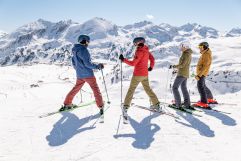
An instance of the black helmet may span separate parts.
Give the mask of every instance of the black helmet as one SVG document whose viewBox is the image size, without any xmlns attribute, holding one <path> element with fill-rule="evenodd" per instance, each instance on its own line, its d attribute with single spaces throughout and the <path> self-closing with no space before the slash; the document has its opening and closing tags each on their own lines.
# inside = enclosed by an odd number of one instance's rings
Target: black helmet
<svg viewBox="0 0 241 161">
<path fill-rule="evenodd" d="M 209 44 L 206 42 L 202 42 L 198 45 L 201 46 L 205 49 L 205 50 L 209 48 Z"/>
<path fill-rule="evenodd" d="M 133 42 L 134 44 L 139 42 L 144 44 L 145 43 L 145 39 L 142 37 L 137 37 L 135 38 L 134 38 Z"/>
<path fill-rule="evenodd" d="M 81 35 L 78 37 L 78 41 L 79 43 L 84 42 L 88 42 L 89 44 L 90 40 L 90 37 L 86 35 Z"/>
</svg>

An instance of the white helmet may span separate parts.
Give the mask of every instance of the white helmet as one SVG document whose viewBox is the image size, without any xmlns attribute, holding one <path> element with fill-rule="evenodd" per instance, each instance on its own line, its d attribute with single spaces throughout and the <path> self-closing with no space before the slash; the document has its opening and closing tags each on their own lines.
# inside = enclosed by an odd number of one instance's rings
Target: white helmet
<svg viewBox="0 0 241 161">
<path fill-rule="evenodd" d="M 180 48 L 185 47 L 183 48 L 190 49 L 191 47 L 191 45 L 189 41 L 185 41 L 180 44 Z"/>
</svg>

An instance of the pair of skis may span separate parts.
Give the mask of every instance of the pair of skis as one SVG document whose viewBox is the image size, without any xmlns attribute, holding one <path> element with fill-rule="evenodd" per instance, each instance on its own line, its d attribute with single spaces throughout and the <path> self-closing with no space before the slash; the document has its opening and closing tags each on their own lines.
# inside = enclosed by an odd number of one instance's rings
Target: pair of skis
<svg viewBox="0 0 241 161">
<path fill-rule="evenodd" d="M 134 107 L 144 110 L 151 111 L 149 112 L 157 113 L 161 115 L 166 115 L 172 117 L 176 119 L 179 119 L 179 117 L 172 113 L 161 110 L 160 111 L 153 109 L 152 109 L 148 107 L 132 103 L 132 105 L 130 106 Z M 128 124 L 129 123 L 128 116 L 128 115 L 124 113 L 126 112 L 123 112 L 124 109 L 122 109 L 122 114 L 123 122 L 124 124 Z M 121 119 L 121 117 L 120 117 L 118 125 L 118 127 Z"/>
<path fill-rule="evenodd" d="M 132 106 L 140 109 L 146 110 L 151 112 L 156 113 L 163 115 L 166 115 L 172 117 L 176 119 L 179 119 L 179 117 L 174 114 L 170 112 L 167 112 L 162 110 L 158 111 L 154 109 L 152 109 L 148 107 L 142 105 L 138 105 L 133 103 Z M 196 111 L 203 112 L 200 110 L 196 110 L 198 109 L 193 110 L 189 110 L 182 108 L 178 108 L 172 105 L 167 103 L 162 102 L 159 104 L 163 105 L 168 106 L 168 107 L 178 111 L 190 114 L 195 116 L 202 117 L 201 115 L 194 113 L 194 111 Z M 123 119 L 123 123 L 126 124 L 128 124 L 128 117 L 124 117 L 124 114 L 122 114 Z"/>
<path fill-rule="evenodd" d="M 68 109 L 69 110 L 60 111 L 56 111 L 44 114 L 39 116 L 39 118 L 42 118 L 54 115 L 55 114 L 57 114 L 63 112 L 73 111 L 75 109 L 88 106 L 94 104 L 95 102 L 96 101 L 93 101 L 85 103 L 79 105 L 74 108 Z"/>
<path fill-rule="evenodd" d="M 160 103 L 163 104 L 170 108 L 174 109 L 174 110 L 182 112 L 193 115 L 198 117 L 202 117 L 203 116 L 196 113 L 194 112 L 196 111 L 201 112 L 203 112 L 196 109 L 192 109 L 194 110 L 183 108 L 179 108 L 174 105 L 162 102 Z"/>
<path fill-rule="evenodd" d="M 89 106 L 95 103 L 95 101 L 90 101 L 92 102 L 89 102 L 79 105 L 74 108 L 68 109 L 69 110 L 60 111 L 56 111 L 44 114 L 39 116 L 39 118 L 42 118 L 54 115 L 54 114 L 58 114 L 59 113 L 72 111 L 78 108 L 85 107 Z M 104 123 L 104 114 L 102 115 L 100 115 L 93 124 L 93 125 L 90 126 L 93 127 L 95 126 L 97 122 L 102 123 Z M 108 107 L 104 108 L 104 113 L 108 110 L 110 106 L 106 106 Z"/>
<path fill-rule="evenodd" d="M 154 113 L 158 113 L 162 115 L 166 115 L 174 118 L 179 119 L 179 117 L 172 113 L 161 110 L 162 111 L 157 111 L 157 110 L 146 107 L 141 105 L 133 104 L 133 106 L 139 108 L 139 109 L 143 109 Z"/>
<path fill-rule="evenodd" d="M 196 116 L 201 117 L 201 115 L 195 113 L 196 111 L 199 112 L 203 112 L 202 110 L 198 110 L 197 108 L 205 110 L 209 110 L 221 113 L 227 114 L 231 114 L 231 113 L 215 109 L 214 109 L 210 107 L 206 108 L 201 106 L 192 106 L 194 105 L 190 106 L 194 108 L 195 109 L 178 108 L 174 105 L 163 102 L 161 102 L 161 104 L 165 104 L 169 107 L 179 111 L 191 114 Z M 226 103 L 222 103 L 221 105 L 227 105 Z M 215 105 L 220 105 L 218 104 L 212 104 Z M 231 105 L 235 105 L 237 104 L 233 104 Z"/>
</svg>

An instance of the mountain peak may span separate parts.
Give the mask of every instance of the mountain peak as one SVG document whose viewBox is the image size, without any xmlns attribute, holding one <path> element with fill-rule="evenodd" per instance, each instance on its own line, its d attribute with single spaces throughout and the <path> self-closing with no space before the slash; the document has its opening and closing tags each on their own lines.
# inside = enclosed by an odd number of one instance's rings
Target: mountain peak
<svg viewBox="0 0 241 161">
<path fill-rule="evenodd" d="M 199 25 L 196 23 L 188 23 L 186 24 L 185 24 L 179 27 L 179 30 L 183 30 L 187 32 L 191 31 L 195 28 L 197 27 L 201 27 L 201 25 Z"/>
<path fill-rule="evenodd" d="M 116 35 L 117 31 L 117 26 L 115 25 L 111 22 L 103 18 L 96 17 L 94 18 L 89 20 L 83 23 L 81 26 L 82 31 L 86 31 L 85 35 L 86 34 L 101 33 L 105 34 L 110 32 L 111 31 L 115 32 Z"/>
<path fill-rule="evenodd" d="M 112 22 L 109 21 L 103 18 L 97 17 L 95 17 L 83 23 L 84 24 L 89 23 L 101 25 L 102 24 L 111 24 L 112 26 Z"/>
<path fill-rule="evenodd" d="M 8 34 L 4 31 L 0 30 L 0 38 L 1 38 L 7 35 Z"/>
<path fill-rule="evenodd" d="M 132 24 L 124 26 L 125 29 L 137 28 L 141 28 L 149 25 L 153 25 L 153 23 L 149 21 L 143 20 L 145 21 L 142 21 Z"/>
<path fill-rule="evenodd" d="M 241 36 L 241 28 L 240 27 L 236 27 L 232 29 L 226 34 L 226 36 L 231 37 L 237 36 Z"/>
<path fill-rule="evenodd" d="M 49 21 L 45 20 L 41 18 L 40 18 L 35 22 L 44 23 L 52 23 Z"/>
</svg>

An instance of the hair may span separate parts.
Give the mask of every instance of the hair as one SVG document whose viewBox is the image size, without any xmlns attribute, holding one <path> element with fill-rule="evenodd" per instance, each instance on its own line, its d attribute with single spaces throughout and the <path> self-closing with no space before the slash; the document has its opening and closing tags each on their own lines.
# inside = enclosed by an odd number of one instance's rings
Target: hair
<svg viewBox="0 0 241 161">
<path fill-rule="evenodd" d="M 143 47 L 144 45 L 144 43 L 140 43 L 139 42 L 138 47 Z"/>
<path fill-rule="evenodd" d="M 203 49 L 206 50 L 209 48 L 207 46 L 203 46 Z"/>
<path fill-rule="evenodd" d="M 87 44 L 87 41 L 85 40 L 83 40 L 79 43 L 85 45 Z"/>
<path fill-rule="evenodd" d="M 180 44 L 180 47 L 183 47 L 187 49 L 190 49 L 191 47 L 190 43 L 187 41 L 183 42 Z"/>
</svg>

